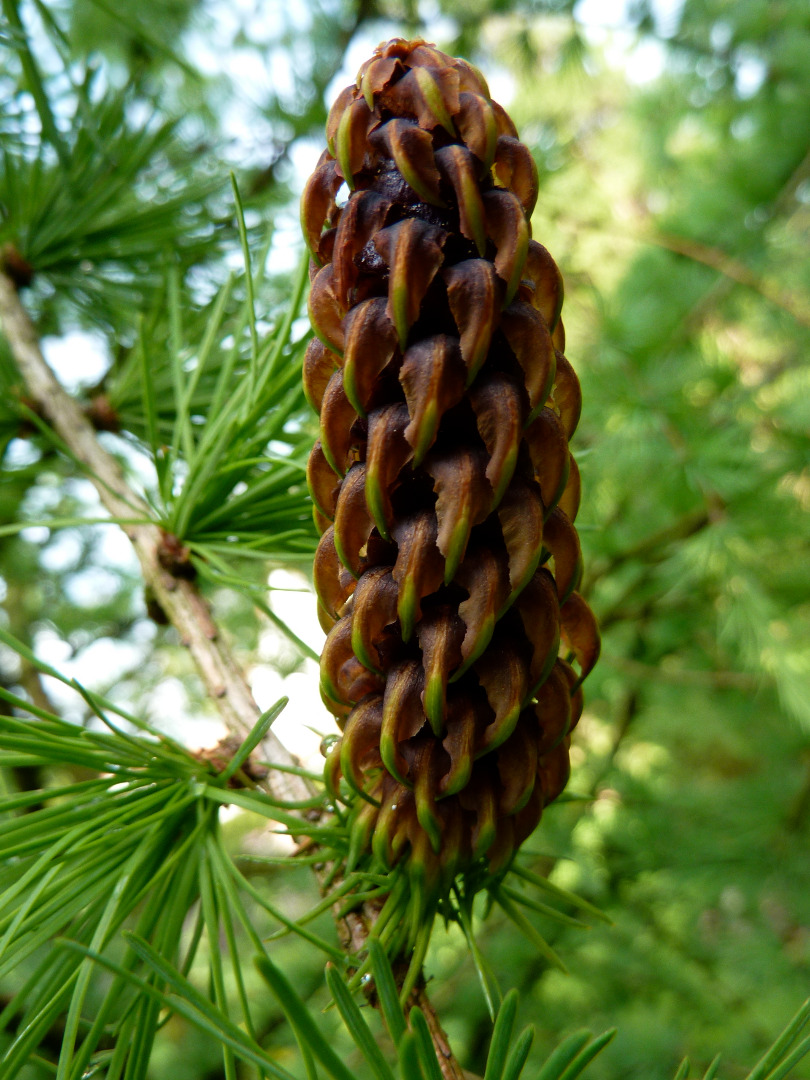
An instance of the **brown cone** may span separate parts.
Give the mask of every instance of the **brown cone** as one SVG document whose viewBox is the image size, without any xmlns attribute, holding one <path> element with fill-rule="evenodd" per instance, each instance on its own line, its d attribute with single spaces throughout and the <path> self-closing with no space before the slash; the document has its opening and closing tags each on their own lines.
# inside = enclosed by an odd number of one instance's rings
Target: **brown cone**
<svg viewBox="0 0 810 1080">
<path fill-rule="evenodd" d="M 492 872 L 505 865 L 567 783 L 569 735 L 582 710 L 581 682 L 596 662 L 600 641 L 593 614 L 577 591 L 582 557 L 573 521 L 579 500 L 579 475 L 568 448 L 581 411 L 578 379 L 563 353 L 562 280 L 553 258 L 532 238 L 529 220 L 537 195 L 537 169 L 504 110 L 490 99 L 483 76 L 421 41 L 394 40 L 380 46 L 330 110 L 327 148 L 303 194 L 302 223 L 312 255 L 310 314 L 315 333 L 305 361 L 306 394 L 320 414 L 321 432 L 311 456 L 308 476 L 322 538 L 314 565 L 321 617 L 328 634 L 321 662 L 323 699 L 344 732 L 326 767 L 333 788 L 341 777 L 360 792 L 357 833 L 388 866 L 407 855 L 432 888 L 483 857 Z M 336 201 L 343 184 L 350 193 L 342 206 Z"/>
</svg>

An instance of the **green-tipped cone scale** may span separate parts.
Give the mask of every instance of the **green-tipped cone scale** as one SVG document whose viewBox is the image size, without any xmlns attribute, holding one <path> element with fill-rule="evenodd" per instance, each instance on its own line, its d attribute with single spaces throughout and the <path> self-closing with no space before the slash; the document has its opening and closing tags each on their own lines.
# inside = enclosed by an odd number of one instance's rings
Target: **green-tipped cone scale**
<svg viewBox="0 0 810 1080">
<path fill-rule="evenodd" d="M 562 278 L 549 252 L 531 237 L 530 217 L 537 197 L 537 168 L 504 110 L 491 100 L 484 78 L 471 66 L 420 41 L 392 40 L 380 46 L 332 107 L 327 126 L 328 145 L 304 191 L 301 220 L 311 253 L 310 315 L 315 333 L 304 364 L 307 397 L 320 414 L 320 439 L 313 450 L 308 475 L 321 535 L 314 575 L 327 639 L 321 663 L 323 698 L 344 733 L 327 767 L 333 789 L 340 777 L 367 797 L 354 803 L 353 864 L 363 843 L 382 863 L 409 867 L 421 917 L 434 910 L 438 892 L 475 865 L 494 874 L 505 866 L 567 782 L 570 733 L 582 711 L 581 684 L 598 657 L 599 639 L 595 618 L 578 592 L 582 556 L 573 522 L 579 499 L 579 474 L 568 449 L 580 412 L 579 382 L 563 351 Z"/>
</svg>

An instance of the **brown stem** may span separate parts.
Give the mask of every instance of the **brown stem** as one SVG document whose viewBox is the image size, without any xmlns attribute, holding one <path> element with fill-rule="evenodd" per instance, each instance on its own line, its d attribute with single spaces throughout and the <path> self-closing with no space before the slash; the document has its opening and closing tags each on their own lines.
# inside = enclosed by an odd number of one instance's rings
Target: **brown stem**
<svg viewBox="0 0 810 1080">
<path fill-rule="evenodd" d="M 243 672 L 213 620 L 207 603 L 194 582 L 168 574 L 158 558 L 166 536 L 150 519 L 147 505 L 129 486 L 116 460 L 99 444 L 93 426 L 75 400 L 62 388 L 44 359 L 35 328 L 21 302 L 13 280 L 0 269 L 0 321 L 27 390 L 39 413 L 46 418 L 71 455 L 87 470 L 103 504 L 113 518 L 119 519 L 139 558 L 145 585 L 192 655 L 204 685 L 230 734 L 243 740 L 261 714 Z M 442 1073 L 446 1080 L 465 1080 L 465 1074 L 453 1056 L 426 992 L 421 990 L 417 1002 L 427 1018 Z M 378 911 L 368 904 L 360 912 L 352 913 L 336 922 L 342 946 L 353 953 L 362 949 Z M 275 799 L 306 800 L 312 793 L 303 778 L 271 769 L 263 784 Z M 294 758 L 271 731 L 260 750 L 264 760 L 281 765 L 295 764 Z M 306 822 L 302 822 L 302 835 L 306 835 Z"/>
<path fill-rule="evenodd" d="M 424 1014 L 444 1080 L 475 1080 L 474 1075 L 462 1069 L 452 1052 L 446 1035 L 424 987 L 414 991 L 410 1002 L 411 1006 L 417 1005 Z"/>
</svg>

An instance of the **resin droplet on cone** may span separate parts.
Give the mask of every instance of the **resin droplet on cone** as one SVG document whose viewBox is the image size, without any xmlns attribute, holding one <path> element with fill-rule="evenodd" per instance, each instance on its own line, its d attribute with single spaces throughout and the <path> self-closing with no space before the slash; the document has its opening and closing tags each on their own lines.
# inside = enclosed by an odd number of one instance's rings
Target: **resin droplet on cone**
<svg viewBox="0 0 810 1080">
<path fill-rule="evenodd" d="M 420 41 L 393 40 L 379 47 L 330 110 L 327 148 L 304 192 L 301 221 L 312 254 L 310 315 L 316 336 L 307 352 L 304 375 L 307 397 L 320 415 L 320 437 L 311 454 L 308 474 L 321 540 L 314 565 L 321 620 L 328 635 L 321 662 L 323 700 L 344 731 L 327 761 L 327 780 L 336 789 L 341 776 L 363 796 L 355 806 L 351 860 L 370 848 L 388 866 L 404 858 L 423 895 L 434 893 L 478 861 L 494 872 L 505 865 L 567 783 L 569 738 L 582 710 L 581 683 L 596 661 L 600 641 L 594 617 L 577 590 L 582 558 L 573 522 L 579 502 L 579 475 L 568 448 L 581 411 L 578 379 L 563 353 L 562 279 L 550 254 L 531 238 L 529 219 L 537 197 L 537 168 L 504 110 L 490 99 L 485 80 L 472 66 Z"/>
</svg>

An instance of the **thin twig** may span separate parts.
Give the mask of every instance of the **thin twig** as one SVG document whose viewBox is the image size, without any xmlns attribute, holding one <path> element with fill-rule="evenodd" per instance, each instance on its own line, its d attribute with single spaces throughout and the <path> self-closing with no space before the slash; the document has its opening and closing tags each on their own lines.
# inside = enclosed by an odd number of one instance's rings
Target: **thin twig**
<svg viewBox="0 0 810 1080">
<path fill-rule="evenodd" d="M 736 689 L 747 692 L 754 692 L 760 685 L 760 680 L 755 676 L 746 672 L 730 671 L 684 669 L 676 667 L 668 668 L 618 656 L 606 656 L 605 662 L 626 674 L 646 680 L 683 685 L 721 689 Z"/>
<path fill-rule="evenodd" d="M 810 327 L 810 311 L 796 296 L 757 274 L 742 262 L 719 249 L 689 238 L 665 233 L 652 233 L 642 237 L 647 242 L 688 258 L 718 271 L 728 278 L 757 292 L 770 302 L 786 311 L 802 326 Z"/>
<path fill-rule="evenodd" d="M 664 561 L 668 547 L 675 542 L 681 542 L 698 533 L 715 519 L 720 512 L 719 507 L 714 507 L 714 515 L 702 507 L 691 511 L 641 539 L 631 546 L 602 560 L 591 568 L 586 591 L 592 590 L 597 581 L 610 576 L 618 567 L 639 559 L 648 564 Z"/>
</svg>

